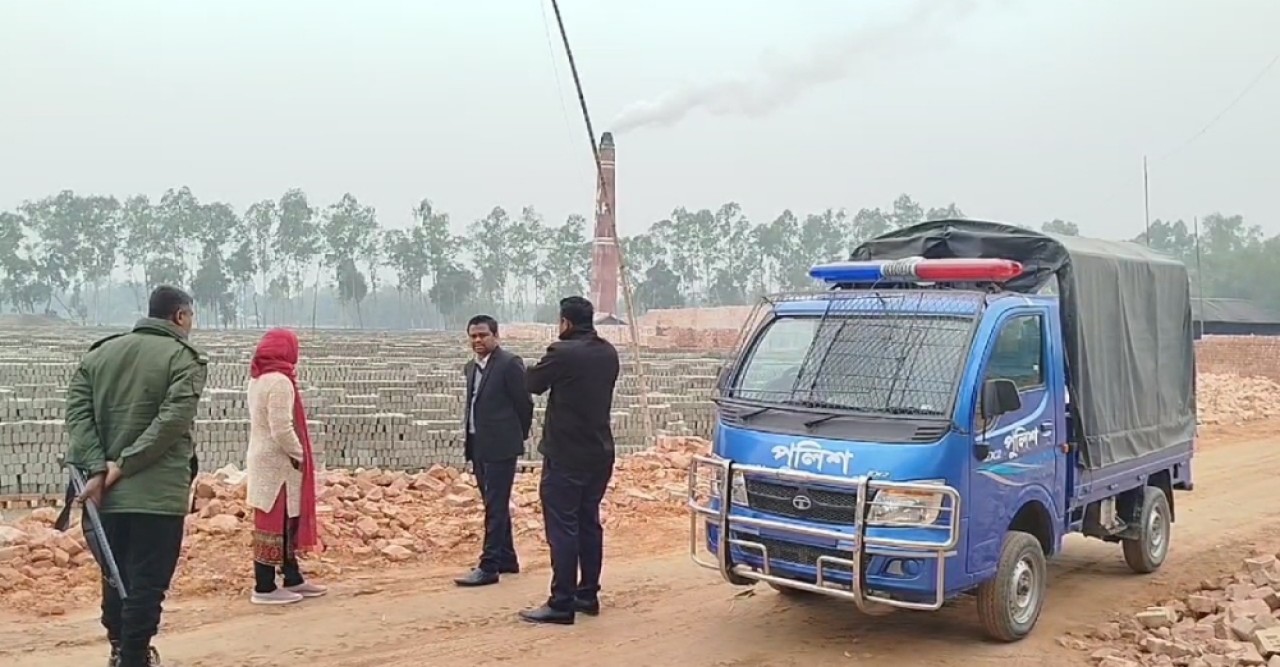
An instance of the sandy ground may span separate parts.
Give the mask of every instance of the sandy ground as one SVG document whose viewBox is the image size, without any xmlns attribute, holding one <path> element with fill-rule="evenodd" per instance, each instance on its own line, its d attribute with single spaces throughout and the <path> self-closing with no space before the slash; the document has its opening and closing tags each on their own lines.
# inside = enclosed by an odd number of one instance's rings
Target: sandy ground
<svg viewBox="0 0 1280 667">
<path fill-rule="evenodd" d="M 545 553 L 526 546 L 526 572 L 487 589 L 457 590 L 449 581 L 456 568 L 403 568 L 333 583 L 331 596 L 286 609 L 263 609 L 223 599 L 176 599 L 166 604 L 165 627 L 157 644 L 170 664 L 186 667 L 296 665 L 324 667 L 520 665 L 534 667 L 573 663 L 639 667 L 665 665 L 759 667 L 892 661 L 904 665 L 972 666 L 1037 664 L 1042 667 L 1087 664 L 1086 655 L 1061 646 L 1062 637 L 1194 585 L 1207 574 L 1231 570 L 1257 544 L 1273 542 L 1280 527 L 1280 423 L 1218 429 L 1203 440 L 1195 464 L 1196 492 L 1179 495 L 1173 552 L 1163 571 L 1145 578 L 1129 573 L 1116 546 L 1073 538 L 1055 562 L 1047 608 L 1033 637 L 1012 646 L 983 640 L 969 600 L 934 614 L 899 612 L 883 617 L 863 617 L 849 605 L 832 600 L 788 601 L 762 586 L 749 597 L 688 561 L 685 540 L 687 521 L 673 521 L 643 535 L 620 534 L 610 542 L 602 616 L 581 618 L 575 627 L 533 627 L 516 622 L 515 611 L 545 597 L 548 573 Z M 0 618 L 0 663 L 10 667 L 78 667 L 104 660 L 105 643 L 93 609 L 82 609 L 57 619 Z"/>
</svg>

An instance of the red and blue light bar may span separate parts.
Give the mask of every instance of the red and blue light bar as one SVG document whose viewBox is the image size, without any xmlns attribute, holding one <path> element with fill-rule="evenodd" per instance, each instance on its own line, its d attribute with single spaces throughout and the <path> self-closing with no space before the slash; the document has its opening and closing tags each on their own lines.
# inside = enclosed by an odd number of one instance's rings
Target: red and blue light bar
<svg viewBox="0 0 1280 667">
<path fill-rule="evenodd" d="M 1004 282 L 1020 276 L 1024 270 L 1022 264 L 1013 260 L 964 258 L 926 259 L 917 257 L 899 260 L 847 261 L 829 263 L 813 266 L 809 272 L 810 277 L 830 284 L 857 283 L 896 282 L 906 281 L 932 283 L 963 282 Z"/>
</svg>

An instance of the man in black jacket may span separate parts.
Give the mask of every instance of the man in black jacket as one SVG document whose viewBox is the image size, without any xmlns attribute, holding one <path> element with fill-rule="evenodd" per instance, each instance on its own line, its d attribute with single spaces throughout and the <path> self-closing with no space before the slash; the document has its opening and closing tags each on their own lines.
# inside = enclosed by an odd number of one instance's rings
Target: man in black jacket
<svg viewBox="0 0 1280 667">
<path fill-rule="evenodd" d="M 599 583 L 603 558 L 603 530 L 600 519 L 600 506 L 613 473 L 614 443 L 611 427 L 611 413 L 614 388 L 619 372 L 619 358 L 615 347 L 597 334 L 593 326 L 594 310 L 591 302 L 581 297 L 567 297 L 560 302 L 560 340 L 551 344 L 538 364 L 526 374 L 528 390 L 535 395 L 550 391 L 541 441 L 538 450 L 543 456 L 540 493 L 553 570 L 550 598 L 540 607 L 519 612 L 523 620 L 535 623 L 573 624 L 576 612 L 592 615 L 599 614 Z"/>
<path fill-rule="evenodd" d="M 519 573 L 519 564 L 514 544 L 510 512 L 510 499 L 518 460 L 521 455 L 532 424 L 533 402 L 525 386 L 525 364 L 521 358 L 502 349 L 499 343 L 499 326 L 495 319 L 486 315 L 478 315 L 469 320 L 467 333 L 475 358 L 467 363 L 464 370 L 467 386 L 464 410 L 465 456 L 471 463 L 483 501 L 485 516 L 485 531 L 482 554 L 477 567 L 466 575 L 455 580 L 456 585 L 467 587 L 490 585 L 499 582 L 500 574 Z"/>
</svg>

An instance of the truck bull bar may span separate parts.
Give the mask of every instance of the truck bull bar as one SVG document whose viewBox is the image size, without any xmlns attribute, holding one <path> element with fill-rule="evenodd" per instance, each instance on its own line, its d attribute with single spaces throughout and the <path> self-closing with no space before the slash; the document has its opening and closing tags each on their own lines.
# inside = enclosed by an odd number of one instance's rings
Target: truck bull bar
<svg viewBox="0 0 1280 667">
<path fill-rule="evenodd" d="M 939 610 L 945 602 L 946 557 L 952 556 L 959 541 L 960 494 L 956 489 L 940 484 L 898 482 L 834 476 L 736 463 L 719 457 L 695 456 L 689 468 L 690 554 L 696 565 L 718 571 L 725 580 L 740 586 L 760 581 L 775 585 L 853 601 L 861 611 L 870 612 L 873 604 L 910 610 L 929 611 Z M 853 521 L 842 530 L 820 527 L 798 520 L 790 522 L 733 514 L 734 479 L 737 472 L 750 479 L 844 490 L 854 494 Z M 935 596 L 931 602 L 917 602 L 890 598 L 867 589 L 863 561 L 869 555 L 935 560 Z M 775 575 L 773 560 L 765 543 L 735 536 L 738 528 L 761 530 L 783 535 L 850 543 L 852 548 L 838 550 L 848 553 L 849 558 L 821 555 L 815 559 L 816 584 Z M 938 541 L 867 536 L 868 527 L 904 527 L 902 523 L 869 521 L 871 508 L 886 502 L 874 498 L 882 491 L 900 491 L 940 495 L 943 502 L 924 508 L 940 512 L 936 523 L 928 526 L 910 524 L 905 528 L 935 531 L 943 538 Z M 713 561 L 699 555 L 699 523 L 717 525 L 720 539 Z M 760 568 L 733 562 L 731 547 L 759 553 Z M 852 585 L 848 587 L 829 579 L 832 566 L 847 569 L 841 574 L 851 576 Z M 702 471 L 714 472 L 709 485 L 700 484 Z M 708 489 L 712 499 L 703 502 L 698 491 Z"/>
</svg>

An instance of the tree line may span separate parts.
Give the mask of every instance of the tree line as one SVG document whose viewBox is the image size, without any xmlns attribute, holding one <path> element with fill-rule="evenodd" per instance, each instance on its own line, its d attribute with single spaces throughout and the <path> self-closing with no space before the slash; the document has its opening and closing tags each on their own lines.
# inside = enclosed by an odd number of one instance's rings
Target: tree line
<svg viewBox="0 0 1280 667">
<path fill-rule="evenodd" d="M 83 195 L 67 190 L 0 213 L 0 308 L 9 313 L 52 315 L 84 323 L 121 324 L 143 312 L 146 294 L 159 283 L 185 286 L 198 302 L 202 326 L 244 327 L 317 325 L 386 328 L 454 326 L 475 311 L 487 311 L 507 320 L 554 321 L 556 301 L 563 295 L 586 293 L 590 264 L 590 225 L 584 216 L 571 215 L 561 223 L 548 222 L 531 206 L 513 214 L 498 206 L 456 235 L 449 215 L 425 199 L 412 209 L 412 222 L 407 227 L 385 228 L 375 210 L 348 193 L 327 207 L 315 204 L 298 188 L 239 210 L 224 202 L 203 202 L 184 186 L 166 191 L 156 202 L 145 196 Z M 787 209 L 768 222 L 751 222 L 735 202 L 714 210 L 678 208 L 642 233 L 621 239 L 636 312 L 669 307 L 747 304 L 762 293 L 810 288 L 807 270 L 814 263 L 844 257 L 864 239 L 925 220 L 965 216 L 956 203 L 928 209 L 905 193 L 887 207 L 863 208 L 852 214 L 840 208 L 799 215 Z M 1205 271 L 1194 282 L 1209 296 L 1241 296 L 1280 307 L 1280 296 L 1270 286 L 1280 279 L 1280 237 L 1268 237 L 1238 216 L 1210 215 L 1201 220 L 1199 242 L 1186 220 L 1152 222 L 1149 244 Z M 1046 231 L 1077 235 L 1076 223 L 1055 218 L 1040 225 Z"/>
</svg>

